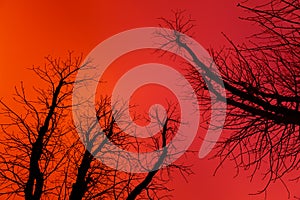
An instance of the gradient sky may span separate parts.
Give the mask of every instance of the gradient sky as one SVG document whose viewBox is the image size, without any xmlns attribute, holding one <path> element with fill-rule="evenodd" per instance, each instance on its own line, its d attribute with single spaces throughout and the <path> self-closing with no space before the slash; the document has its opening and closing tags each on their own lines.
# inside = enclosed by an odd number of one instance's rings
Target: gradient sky
<svg viewBox="0 0 300 200">
<path fill-rule="evenodd" d="M 184 9 L 196 20 L 195 39 L 206 48 L 220 48 L 224 45 L 228 45 L 221 34 L 222 31 L 237 43 L 245 42 L 244 38 L 256 29 L 248 23 L 240 21 L 237 17 L 244 14 L 236 5 L 238 1 L 213 0 L 209 1 L 198 0 L 188 1 L 177 0 L 171 1 L 139 1 L 135 0 L 125 1 L 100 1 L 96 0 L 82 1 L 60 1 L 56 0 L 48 1 L 16 1 L 0 0 L 0 83 L 1 87 L 0 96 L 6 98 L 13 93 L 13 87 L 23 81 L 28 88 L 37 84 L 31 73 L 26 68 L 44 63 L 43 57 L 48 55 L 57 56 L 65 56 L 68 50 L 86 55 L 99 43 L 105 39 L 119 32 L 133 28 L 148 26 L 158 26 L 158 17 L 172 17 L 171 10 Z M 185 199 L 194 200 L 205 199 L 214 200 L 263 199 L 264 195 L 252 196 L 247 195 L 262 188 L 261 177 L 257 177 L 250 184 L 247 172 L 241 172 L 240 176 L 233 178 L 235 174 L 233 163 L 228 162 L 214 177 L 213 172 L 219 161 L 206 159 L 200 160 L 196 157 L 190 156 L 188 162 L 193 163 L 194 175 L 188 177 L 188 183 L 176 173 L 170 185 L 174 190 L 172 194 L 176 200 Z M 279 182 L 269 188 L 268 199 L 277 200 L 287 199 L 287 194 Z M 194 146 L 199 146 L 196 140 Z M 297 187 L 292 185 L 291 189 Z"/>
</svg>

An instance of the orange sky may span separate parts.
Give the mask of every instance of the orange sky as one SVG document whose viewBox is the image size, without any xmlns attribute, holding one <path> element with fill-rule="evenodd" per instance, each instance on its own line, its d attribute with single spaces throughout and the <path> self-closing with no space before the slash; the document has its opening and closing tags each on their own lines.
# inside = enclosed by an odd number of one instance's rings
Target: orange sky
<svg viewBox="0 0 300 200">
<path fill-rule="evenodd" d="M 60 56 L 65 56 L 68 50 L 72 50 L 76 53 L 86 55 L 101 41 L 119 32 L 132 28 L 148 26 L 158 26 L 158 17 L 171 17 L 171 9 L 185 10 L 196 20 L 195 39 L 206 48 L 212 47 L 219 48 L 227 44 L 221 34 L 222 31 L 238 43 L 244 42 L 244 36 L 248 36 L 253 29 L 249 24 L 238 20 L 238 15 L 244 14 L 236 7 L 237 1 L 212 0 L 208 1 L 198 0 L 184 1 L 180 0 L 168 1 L 139 1 L 135 0 L 123 1 L 100 1 L 96 0 L 80 1 L 60 1 L 56 0 L 49 1 L 16 1 L 0 0 L 0 83 L 1 87 L 0 97 L 13 94 L 13 87 L 23 80 L 28 88 L 36 84 L 31 72 L 25 69 L 34 65 L 43 64 L 43 59 L 45 55 Z M 238 178 L 233 178 L 234 174 L 233 163 L 229 163 L 215 176 L 211 176 L 218 162 L 206 159 L 200 160 L 196 157 L 189 157 L 189 162 L 194 163 L 194 175 L 188 178 L 188 184 L 178 175 L 174 175 L 174 180 L 169 184 L 175 189 L 173 193 L 175 199 L 187 199 L 191 200 L 206 199 L 212 200 L 227 199 L 235 200 L 242 199 L 263 199 L 263 196 L 248 196 L 248 193 L 255 192 L 262 186 L 258 177 L 253 183 L 249 183 L 249 179 L 246 178 L 247 173 L 242 173 Z M 287 199 L 287 194 L 279 183 L 269 188 L 268 199 L 277 200 Z"/>
</svg>

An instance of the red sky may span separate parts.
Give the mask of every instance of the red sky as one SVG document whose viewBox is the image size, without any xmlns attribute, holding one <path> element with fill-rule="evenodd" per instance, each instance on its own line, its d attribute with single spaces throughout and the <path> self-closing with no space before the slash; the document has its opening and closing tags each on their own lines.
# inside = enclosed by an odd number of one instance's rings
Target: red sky
<svg viewBox="0 0 300 200">
<path fill-rule="evenodd" d="M 82 1 L 61 1 L 55 0 L 49 1 L 10 1 L 0 0 L 0 83 L 1 87 L 0 97 L 13 94 L 13 87 L 23 80 L 28 88 L 36 83 L 31 73 L 26 68 L 43 63 L 43 58 L 48 55 L 57 56 L 65 56 L 68 50 L 72 50 L 76 53 L 82 53 L 85 57 L 98 43 L 111 36 L 125 30 L 138 27 L 157 26 L 159 22 L 157 17 L 171 17 L 171 10 L 184 9 L 196 20 L 195 39 L 206 48 L 219 48 L 227 44 L 220 32 L 225 32 L 234 42 L 240 43 L 244 41 L 244 37 L 249 35 L 254 28 L 248 23 L 239 20 L 238 16 L 244 14 L 236 5 L 238 1 L 211 0 L 211 1 L 196 0 L 184 1 L 180 0 L 168 1 L 139 1 L 135 0 L 123 1 L 100 1 L 96 0 Z M 247 194 L 255 192 L 262 187 L 259 176 L 250 184 L 246 173 L 242 172 L 240 176 L 233 178 L 235 173 L 233 163 L 228 163 L 215 176 L 211 176 L 218 162 L 206 159 L 200 160 L 196 157 L 189 157 L 189 162 L 193 163 L 195 175 L 188 177 L 188 184 L 178 175 L 174 174 L 174 180 L 169 184 L 175 189 L 173 195 L 175 200 L 186 199 L 192 200 L 205 199 L 213 200 L 222 199 L 229 199 L 233 200 L 244 199 L 263 199 L 263 195 L 251 196 Z M 287 194 L 279 183 L 269 188 L 268 199 L 277 200 L 287 199 Z"/>
</svg>

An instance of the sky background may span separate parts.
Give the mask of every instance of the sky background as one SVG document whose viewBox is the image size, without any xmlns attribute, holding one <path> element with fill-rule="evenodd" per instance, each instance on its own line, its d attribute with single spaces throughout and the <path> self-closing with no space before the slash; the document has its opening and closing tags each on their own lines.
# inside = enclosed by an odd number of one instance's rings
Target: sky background
<svg viewBox="0 0 300 200">
<path fill-rule="evenodd" d="M 16 1 L 0 0 L 0 96 L 6 99 L 13 94 L 13 87 L 23 81 L 27 89 L 37 84 L 32 72 L 26 70 L 33 65 L 43 65 L 45 56 L 50 55 L 55 57 L 60 56 L 65 56 L 70 49 L 77 54 L 82 53 L 84 57 L 100 42 L 117 33 L 133 28 L 159 25 L 159 17 L 172 17 L 172 10 L 183 9 L 196 20 L 195 33 L 194 38 L 206 48 L 213 48 L 217 49 L 228 44 L 220 32 L 223 32 L 235 42 L 240 43 L 245 42 L 245 37 L 257 29 L 249 23 L 241 21 L 238 17 L 245 14 L 241 9 L 236 7 L 238 1 L 213 0 L 209 1 L 197 0 L 189 1 L 175 0 L 171 2 L 157 0 L 149 1 L 139 1 L 135 0 L 125 1 L 100 1 L 96 0 L 82 1 L 60 1 L 56 0 L 48 1 Z M 264 195 L 252 196 L 247 195 L 262 188 L 263 184 L 259 175 L 250 184 L 247 172 L 241 172 L 239 177 L 234 178 L 235 172 L 233 163 L 229 162 L 213 177 L 213 173 L 218 163 L 218 160 L 199 159 L 196 155 L 188 157 L 188 162 L 193 163 L 194 175 L 188 177 L 188 183 L 178 174 L 174 174 L 173 179 L 169 184 L 174 190 L 172 194 L 176 200 L 185 199 L 193 200 L 204 199 L 214 200 L 221 199 L 235 200 L 242 199 L 248 200 L 253 199 L 263 199 Z M 287 199 L 287 193 L 279 182 L 269 187 L 268 199 L 277 200 Z M 295 191 L 296 185 L 291 185 L 291 190 Z M 195 148 L 200 145 L 195 141 Z"/>
</svg>

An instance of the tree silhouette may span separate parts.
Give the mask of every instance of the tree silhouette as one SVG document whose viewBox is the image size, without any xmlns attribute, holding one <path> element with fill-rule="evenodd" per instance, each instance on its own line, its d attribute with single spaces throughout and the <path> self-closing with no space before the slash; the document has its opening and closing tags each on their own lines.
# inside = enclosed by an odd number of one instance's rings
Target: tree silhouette
<svg viewBox="0 0 300 200">
<path fill-rule="evenodd" d="M 159 169 L 168 158 L 168 143 L 176 133 L 180 120 L 175 108 L 169 104 L 166 119 L 162 121 L 157 117 L 157 122 L 161 129 L 159 133 L 146 141 L 137 139 L 126 134 L 126 130 L 121 130 L 115 121 L 125 110 L 113 111 L 109 97 L 101 97 L 95 107 L 97 120 L 88 126 L 80 140 L 75 129 L 82 128 L 72 123 L 71 110 L 71 98 L 75 76 L 79 69 L 92 67 L 87 63 L 81 65 L 82 57 L 73 57 L 70 52 L 66 60 L 47 57 L 45 67 L 32 67 L 33 72 L 41 79 L 44 85 L 40 89 L 34 88 L 35 95 L 26 93 L 23 84 L 15 90 L 14 101 L 7 103 L 0 99 L 1 110 L 0 169 L 0 195 L 8 199 L 23 197 L 27 199 L 139 199 L 161 199 L 171 197 L 165 192 L 170 191 L 164 184 L 170 180 L 174 169 L 186 174 L 191 174 L 190 168 L 181 164 L 173 164 Z M 180 11 L 176 11 L 174 20 L 162 18 L 163 25 L 175 31 L 172 35 L 158 34 L 166 40 L 166 45 L 177 46 L 179 51 L 184 51 L 202 71 L 201 76 L 193 65 L 189 72 L 189 80 L 196 87 L 196 91 L 201 99 L 200 106 L 206 108 L 205 120 L 213 120 L 208 117 L 211 101 L 208 90 L 214 93 L 218 101 L 227 102 L 227 118 L 224 128 L 228 130 L 222 141 L 218 143 L 215 157 L 221 157 L 220 167 L 226 159 L 232 159 L 238 168 L 252 170 L 252 177 L 260 170 L 264 170 L 267 185 L 259 192 L 264 192 L 272 181 L 281 180 L 288 174 L 299 170 L 300 134 L 299 90 L 300 58 L 299 42 L 300 38 L 300 7 L 299 0 L 275 0 L 261 5 L 249 6 L 245 3 L 237 5 L 249 12 L 243 19 L 258 24 L 262 31 L 251 36 L 249 44 L 237 45 L 226 36 L 232 47 L 221 51 L 210 50 L 210 52 L 222 76 L 219 76 L 208 66 L 201 62 L 184 38 L 194 27 L 193 20 Z M 127 151 L 141 152 L 143 148 L 161 152 L 154 163 L 153 170 L 143 173 L 134 173 L 119 171 L 103 164 L 97 157 L 106 153 L 102 146 L 108 141 Z M 213 87 L 221 87 L 224 82 L 226 97 Z M 100 132 L 93 132 L 94 127 L 100 125 L 104 128 Z M 108 139 L 98 145 L 97 139 L 104 136 Z M 293 180 L 298 180 L 300 176 L 296 175 Z M 16 109 L 12 109 L 16 104 L 20 106 Z M 129 155 L 128 162 L 132 159 Z M 118 156 L 115 161 L 118 164 Z"/>
<path fill-rule="evenodd" d="M 163 149 L 151 171 L 143 173 L 135 173 L 119 171 L 106 166 L 97 159 L 97 154 L 105 154 L 104 146 L 108 140 L 125 150 L 139 152 L 144 148 L 148 148 L 155 151 L 168 146 L 167 142 L 171 139 L 176 132 L 179 124 L 178 117 L 176 113 L 176 109 L 170 105 L 168 109 L 166 121 L 160 121 L 157 116 L 158 122 L 161 127 L 161 132 L 147 141 L 141 141 L 126 134 L 126 130 L 120 130 L 117 125 L 116 119 L 122 115 L 126 108 L 119 110 L 115 114 L 110 104 L 111 98 L 102 96 L 97 104 L 97 119 L 99 120 L 89 124 L 88 129 L 89 132 L 84 134 L 83 139 L 86 146 L 79 157 L 81 160 L 78 165 L 76 171 L 76 180 L 72 185 L 72 189 L 70 193 L 70 199 L 126 199 L 130 200 L 137 199 L 162 199 L 170 196 L 163 192 L 171 190 L 164 186 L 168 181 L 174 170 L 178 170 L 182 173 L 188 175 L 192 173 L 189 167 L 182 164 L 173 164 L 164 168 L 160 169 L 168 155 L 167 148 Z M 108 138 L 97 144 L 93 149 L 98 137 L 102 137 L 102 133 Z M 102 132 L 93 132 L 94 126 L 101 124 Z M 136 159 L 126 154 L 128 161 Z M 78 156 L 73 156 L 73 158 L 78 158 Z M 155 160 L 157 158 L 151 158 Z"/>
<path fill-rule="evenodd" d="M 188 175 L 192 173 L 189 167 L 182 164 L 172 164 L 161 169 L 160 168 L 168 158 L 167 148 L 163 150 L 161 148 L 168 147 L 168 143 L 176 133 L 179 123 L 177 111 L 174 106 L 168 105 L 166 120 L 162 121 L 158 116 L 156 121 L 162 130 L 147 141 L 139 140 L 127 134 L 125 130 L 121 130 L 115 120 L 122 115 L 126 108 L 114 112 L 110 97 L 99 97 L 95 106 L 97 120 L 89 124 L 80 139 L 76 130 L 84 128 L 84 122 L 75 127 L 71 116 L 73 107 L 71 98 L 75 77 L 79 69 L 87 70 L 92 67 L 90 63 L 82 63 L 81 56 L 76 57 L 69 53 L 66 59 L 47 57 L 45 66 L 32 67 L 33 72 L 41 79 L 40 88 L 33 88 L 34 93 L 26 94 L 24 84 L 14 90 L 16 94 L 13 98 L 13 102 L 7 103 L 1 100 L 1 127 L 0 184 L 1 197 L 12 199 L 19 197 L 27 199 L 128 199 L 162 199 L 170 197 L 167 191 L 172 191 L 164 185 L 169 181 L 173 171 L 178 170 L 183 174 Z M 139 152 L 143 150 L 164 151 L 152 160 L 157 159 L 152 171 L 140 173 L 123 172 L 105 165 L 98 159 L 96 155 L 108 153 L 102 147 L 109 141 L 125 150 Z M 99 125 L 103 128 L 101 132 L 94 132 L 95 127 Z M 99 138 L 105 135 L 107 139 L 97 144 Z M 128 161 L 133 158 L 127 156 Z M 78 80 L 83 82 L 86 80 Z"/>
<path fill-rule="evenodd" d="M 5 194 L 8 198 L 18 196 L 26 197 L 24 199 L 40 199 L 42 195 L 49 195 L 50 199 L 52 192 L 58 187 L 55 183 L 55 172 L 65 163 L 65 156 L 71 147 L 64 143 L 63 139 L 73 128 L 69 126 L 66 117 L 70 109 L 71 104 L 69 104 L 72 92 L 73 79 L 81 63 L 81 57 L 74 57 L 69 53 L 68 58 L 64 61 L 47 56 L 45 67 L 33 67 L 32 70 L 46 85 L 44 89 L 33 88 L 37 96 L 33 98 L 28 97 L 22 83 L 19 89 L 16 87 L 13 99 L 16 104 L 20 105 L 19 109 L 14 109 L 2 100 L 0 102 L 2 111 L 0 116 L 5 124 L 1 124 L 2 131 L 1 144 L 1 157 L 0 166 L 1 194 Z"/>
<path fill-rule="evenodd" d="M 252 22 L 259 26 L 261 31 L 251 36 L 248 44 L 237 45 L 224 34 L 232 47 L 220 51 L 212 50 L 209 51 L 221 74 L 220 77 L 200 60 L 185 41 L 184 36 L 178 32 L 188 34 L 193 27 L 193 20 L 180 11 L 175 12 L 175 20 L 160 18 L 163 22 L 162 26 L 175 30 L 173 35 L 160 35 L 166 39 L 166 44 L 172 45 L 176 44 L 178 49 L 185 52 L 193 61 L 195 66 L 199 67 L 203 72 L 202 77 L 194 67 L 190 68 L 189 78 L 195 86 L 201 101 L 201 107 L 210 109 L 210 98 L 208 89 L 216 95 L 218 100 L 227 102 L 227 116 L 224 128 L 228 130 L 218 145 L 216 156 L 221 158 L 220 167 L 226 159 L 234 160 L 237 169 L 252 170 L 252 178 L 260 170 L 264 172 L 264 177 L 267 181 L 265 187 L 257 193 L 265 192 L 271 182 L 279 180 L 286 186 L 283 179 L 286 174 L 295 173 L 299 168 L 300 164 L 299 155 L 300 149 L 299 142 L 300 138 L 299 121 L 300 113 L 299 108 L 300 98 L 299 94 L 300 54 L 299 42 L 300 38 L 300 5 L 298 0 L 290 0 L 282 1 L 277 0 L 266 2 L 260 5 L 247 6 L 247 2 L 237 5 L 247 11 L 247 16 L 241 19 Z M 214 86 L 220 87 L 222 80 L 226 91 L 226 97 L 216 90 Z M 300 177 L 296 174 L 294 179 L 298 181 Z"/>
</svg>

